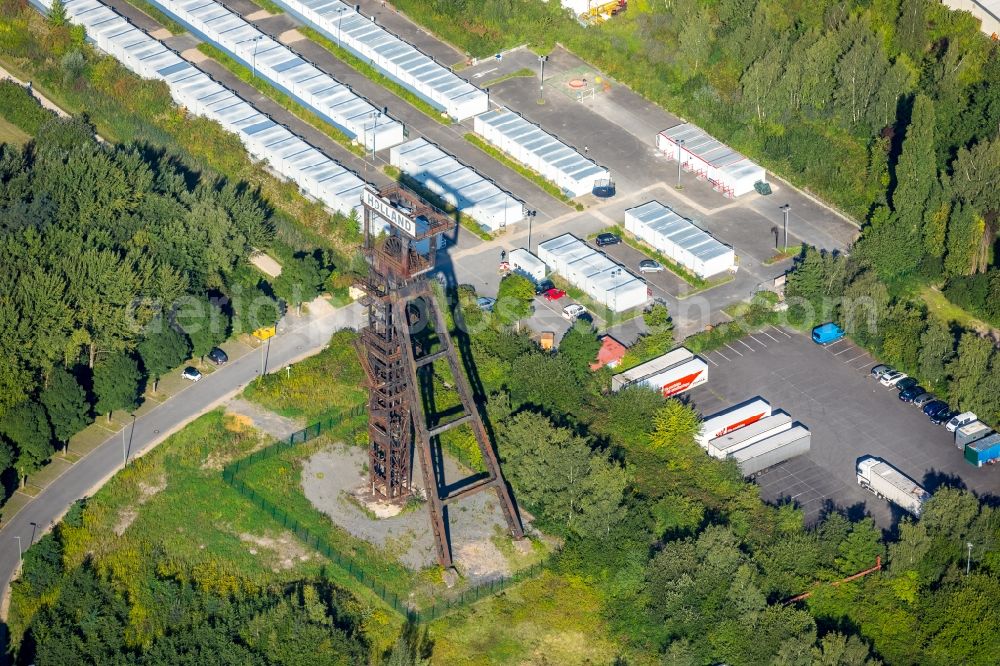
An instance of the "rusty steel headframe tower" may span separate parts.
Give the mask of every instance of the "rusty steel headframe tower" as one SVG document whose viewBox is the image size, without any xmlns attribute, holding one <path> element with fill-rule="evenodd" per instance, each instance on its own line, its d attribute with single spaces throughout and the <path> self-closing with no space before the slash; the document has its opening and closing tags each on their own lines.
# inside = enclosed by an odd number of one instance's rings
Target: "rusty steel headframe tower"
<svg viewBox="0 0 1000 666">
<path fill-rule="evenodd" d="M 377 191 L 369 187 L 362 192 L 364 249 L 370 272 L 361 284 L 369 320 L 359 339 L 359 353 L 369 381 L 369 469 L 371 493 L 386 500 L 401 500 L 413 494 L 411 450 L 417 450 L 439 562 L 445 569 L 454 565 L 446 529 L 445 506 L 483 490 L 494 489 L 512 537 L 520 539 L 524 536 L 519 516 L 461 366 L 444 317 L 432 292 L 426 275 L 434 268 L 438 236 L 454 229 L 457 223 L 402 186 L 394 185 Z M 468 423 L 475 436 L 487 470 L 486 475 L 459 486 L 457 490 L 443 494 L 444 478 L 438 479 L 434 465 L 432 441 L 446 431 Z M 446 359 L 461 401 L 461 414 L 443 424 L 430 425 L 420 390 L 421 375 L 432 372 L 433 362 Z M 413 324 L 422 325 L 430 322 L 438 347 L 432 353 L 414 338 Z"/>
</svg>

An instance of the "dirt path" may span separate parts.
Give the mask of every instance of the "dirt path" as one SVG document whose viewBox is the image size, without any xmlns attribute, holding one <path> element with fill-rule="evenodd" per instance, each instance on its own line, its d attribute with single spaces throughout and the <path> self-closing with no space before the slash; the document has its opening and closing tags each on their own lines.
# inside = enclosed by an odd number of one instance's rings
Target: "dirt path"
<svg viewBox="0 0 1000 666">
<path fill-rule="evenodd" d="M 227 413 L 232 413 L 247 417 L 252 421 L 253 427 L 279 440 L 286 439 L 289 435 L 302 429 L 306 424 L 304 420 L 285 417 L 268 410 L 261 406 L 238 397 L 226 402 L 225 407 Z"/>
</svg>

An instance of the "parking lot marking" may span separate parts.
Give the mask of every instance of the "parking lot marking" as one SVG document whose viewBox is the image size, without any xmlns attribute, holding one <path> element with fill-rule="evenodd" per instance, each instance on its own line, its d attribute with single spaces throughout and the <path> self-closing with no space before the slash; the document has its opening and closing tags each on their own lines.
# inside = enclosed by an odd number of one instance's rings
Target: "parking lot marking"
<svg viewBox="0 0 1000 666">
<path fill-rule="evenodd" d="M 728 362 L 732 361 L 718 350 L 713 350 L 714 352 L 715 353 L 719 355 Z"/>
<path fill-rule="evenodd" d="M 845 338 L 841 338 L 839 339 L 834 341 L 834 342 L 823 345 L 825 349 L 830 350 L 837 345 L 845 341 Z"/>
<path fill-rule="evenodd" d="M 852 350 L 852 346 L 847 346 L 849 347 L 845 347 L 843 350 L 834 353 L 834 356 L 839 356 L 839 355 Z"/>
<path fill-rule="evenodd" d="M 790 339 L 792 336 L 786 332 L 772 325 L 769 327 Z"/>
<path fill-rule="evenodd" d="M 744 354 L 740 352 L 727 343 L 724 343 L 726 347 L 740 356 L 744 356 Z"/>
<path fill-rule="evenodd" d="M 748 334 L 749 336 L 764 347 L 768 346 L 752 334 Z"/>
<path fill-rule="evenodd" d="M 713 365 L 718 367 L 720 365 L 714 361 L 708 356 L 707 355 L 704 357 L 706 361 L 707 361 Z"/>
<path fill-rule="evenodd" d="M 765 331 L 760 331 L 760 332 L 768 337 L 775 342 L 779 342 L 778 340 Z"/>
<path fill-rule="evenodd" d="M 861 354 L 843 362 L 846 364 L 850 364 L 857 360 L 858 359 L 863 358 L 867 355 L 864 353 Z"/>
<path fill-rule="evenodd" d="M 744 346 L 751 351 L 758 351 L 748 345 L 741 339 L 736 341 L 740 342 Z"/>
</svg>

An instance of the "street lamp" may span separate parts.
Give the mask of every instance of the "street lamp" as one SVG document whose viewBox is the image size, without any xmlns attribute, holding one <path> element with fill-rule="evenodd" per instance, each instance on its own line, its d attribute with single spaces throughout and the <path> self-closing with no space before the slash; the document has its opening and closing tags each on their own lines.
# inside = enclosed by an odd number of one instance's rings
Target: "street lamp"
<svg viewBox="0 0 1000 666">
<path fill-rule="evenodd" d="M 613 310 L 613 314 L 616 315 L 617 313 L 617 299 L 618 279 L 622 272 L 622 268 L 618 267 L 620 268 L 613 269 L 612 274 L 614 281 L 614 289 Z"/>
<path fill-rule="evenodd" d="M 255 68 L 256 55 L 259 43 L 261 40 L 265 39 L 265 35 L 261 34 L 251 39 L 254 43 L 254 47 L 252 57 L 252 75 L 255 79 L 256 75 L 256 66 Z"/>
<path fill-rule="evenodd" d="M 966 546 L 968 550 L 967 558 L 967 562 L 966 575 L 969 575 L 971 566 L 971 553 L 974 546 L 973 542 L 967 542 Z"/>
<path fill-rule="evenodd" d="M 539 89 L 540 93 L 539 100 L 538 100 L 540 104 L 544 103 L 544 64 L 548 59 L 548 55 L 539 55 L 538 59 L 540 67 L 540 84 Z"/>
<path fill-rule="evenodd" d="M 783 225 L 784 233 L 783 250 L 787 252 L 788 244 L 788 222 L 789 218 L 790 204 L 787 203 L 780 207 L 783 214 Z"/>
<path fill-rule="evenodd" d="M 372 139 L 371 143 L 372 147 L 372 154 L 371 152 L 373 167 L 375 166 L 376 140 L 377 125 L 378 119 L 382 115 L 382 111 L 375 110 L 371 112 L 369 117 L 373 119 L 374 122 L 372 130 Z M 387 108 L 385 110 L 387 114 Z"/>
<path fill-rule="evenodd" d="M 337 8 L 338 19 L 337 38 L 337 42 L 338 48 L 342 48 L 341 41 L 341 31 L 342 17 L 344 12 L 348 11 L 348 7 L 342 6 Z"/>
<path fill-rule="evenodd" d="M 678 139 L 677 144 L 678 148 L 677 153 L 677 160 L 678 164 L 677 171 L 677 180 L 676 189 L 681 189 L 681 182 L 682 160 L 682 152 L 683 146 L 685 142 L 683 139 Z"/>
<path fill-rule="evenodd" d="M 528 251 L 531 252 L 531 241 L 533 220 L 537 213 L 537 210 L 529 210 L 526 215 L 528 219 L 529 223 L 528 247 Z"/>
</svg>

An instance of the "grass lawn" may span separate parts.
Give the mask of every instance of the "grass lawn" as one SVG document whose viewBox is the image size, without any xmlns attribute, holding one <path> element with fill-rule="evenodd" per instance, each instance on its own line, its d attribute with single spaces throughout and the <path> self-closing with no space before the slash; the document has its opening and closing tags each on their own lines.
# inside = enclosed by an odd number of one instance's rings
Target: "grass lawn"
<svg viewBox="0 0 1000 666">
<path fill-rule="evenodd" d="M 922 289 L 920 295 L 930 312 L 943 321 L 953 321 L 963 327 L 975 330 L 981 333 L 990 333 L 996 336 L 1000 336 L 1000 331 L 972 315 L 965 310 L 951 302 L 945 295 L 936 288 L 928 286 Z"/>
<path fill-rule="evenodd" d="M 354 344 L 357 334 L 349 330 L 335 332 L 327 348 L 319 353 L 293 365 L 289 371 L 269 374 L 250 383 L 244 391 L 243 397 L 281 415 L 292 418 L 303 418 L 310 424 L 319 420 L 322 416 L 347 410 L 366 401 L 367 392 L 364 387 L 365 377 Z"/>
<path fill-rule="evenodd" d="M 22 145 L 32 138 L 26 133 L 19 128 L 0 117 L 0 144 L 7 143 L 17 145 Z"/>
<path fill-rule="evenodd" d="M 619 652 L 601 616 L 601 595 L 591 584 L 576 578 L 545 572 L 540 576 L 496 596 L 455 612 L 431 624 L 430 629 L 435 645 L 431 663 L 437 665 L 545 664 L 611 664 Z"/>
</svg>

